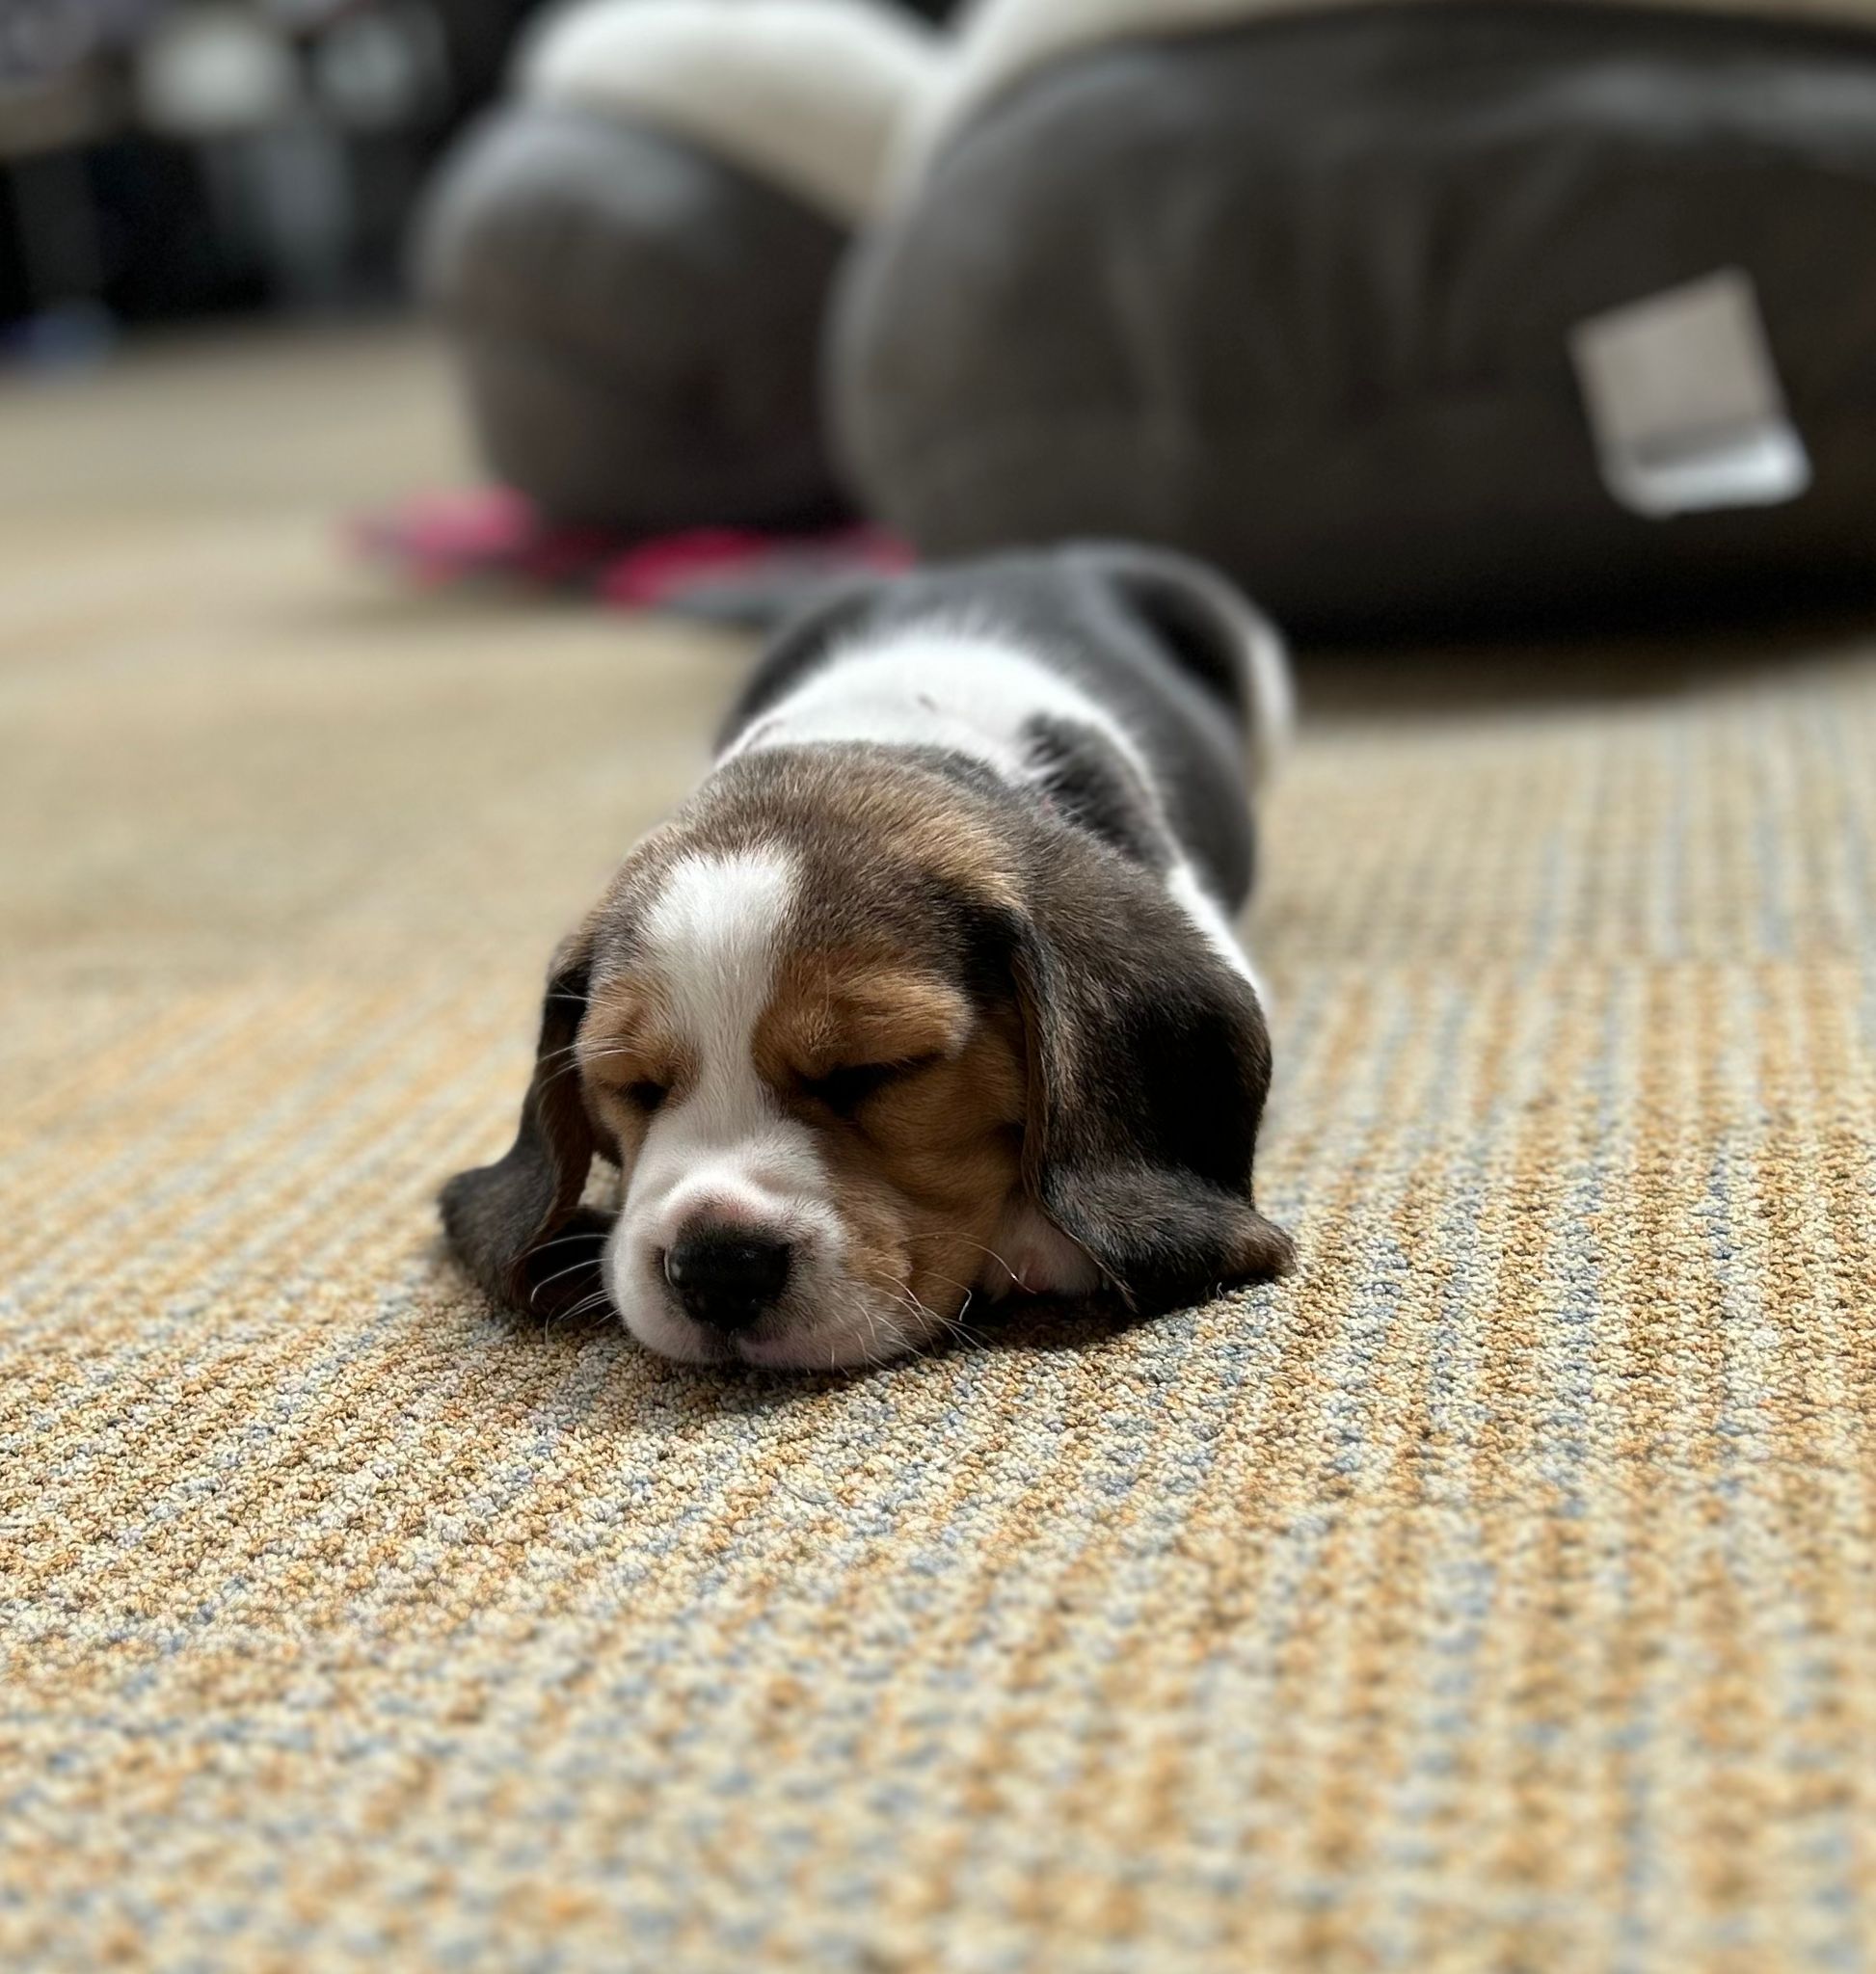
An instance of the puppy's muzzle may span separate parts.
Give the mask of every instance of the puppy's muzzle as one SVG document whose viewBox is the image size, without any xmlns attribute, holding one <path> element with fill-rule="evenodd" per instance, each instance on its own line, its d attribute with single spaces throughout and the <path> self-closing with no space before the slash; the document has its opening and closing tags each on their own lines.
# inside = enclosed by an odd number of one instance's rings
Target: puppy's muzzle
<svg viewBox="0 0 1876 1974">
<path fill-rule="evenodd" d="M 743 1228 L 709 1224 L 685 1232 L 664 1255 L 664 1276 L 681 1306 L 694 1321 L 730 1335 L 750 1327 L 780 1300 L 789 1283 L 793 1258 L 791 1243 L 767 1234 Z"/>
</svg>

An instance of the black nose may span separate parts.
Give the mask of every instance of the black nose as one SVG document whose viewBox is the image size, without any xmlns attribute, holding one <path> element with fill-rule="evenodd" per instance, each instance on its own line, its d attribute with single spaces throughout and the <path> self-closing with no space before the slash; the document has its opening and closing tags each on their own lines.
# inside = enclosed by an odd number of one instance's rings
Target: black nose
<svg viewBox="0 0 1876 1974">
<path fill-rule="evenodd" d="M 791 1248 L 784 1240 L 737 1229 L 710 1228 L 683 1237 L 665 1255 L 666 1279 L 685 1310 L 694 1320 L 725 1331 L 735 1331 L 749 1326 L 783 1294 L 791 1267 Z"/>
</svg>

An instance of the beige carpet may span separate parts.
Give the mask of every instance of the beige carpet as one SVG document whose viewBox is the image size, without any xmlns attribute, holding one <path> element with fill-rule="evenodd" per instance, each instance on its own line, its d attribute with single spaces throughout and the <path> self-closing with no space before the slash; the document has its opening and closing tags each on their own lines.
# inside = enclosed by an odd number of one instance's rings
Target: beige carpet
<svg viewBox="0 0 1876 1974">
<path fill-rule="evenodd" d="M 1307 1258 L 1294 1282 L 1119 1336 L 1055 1329 L 845 1381 L 696 1375 L 603 1334 L 580 1342 L 505 1333 L 439 1260 L 430 1200 L 442 1176 L 506 1140 L 548 945 L 630 840 L 689 779 L 739 659 L 723 641 L 558 607 L 406 597 L 344 562 L 334 513 L 464 471 L 436 368 L 415 344 L 372 339 L 177 353 L 91 381 L 0 395 L 0 1966 L 78 1969 L 1181 1970 L 1842 1970 L 1870 1966 L 1876 1840 L 1876 638 L 1831 630 L 1770 645 L 1318 666 L 1313 725 L 1273 816 L 1256 947 L 1277 988 L 1280 1100 L 1260 1184 Z"/>
</svg>

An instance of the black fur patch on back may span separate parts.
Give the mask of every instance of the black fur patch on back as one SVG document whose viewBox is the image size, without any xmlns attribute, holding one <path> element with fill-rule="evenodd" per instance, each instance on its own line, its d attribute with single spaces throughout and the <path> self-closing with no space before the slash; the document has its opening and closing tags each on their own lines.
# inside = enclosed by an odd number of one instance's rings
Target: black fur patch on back
<svg viewBox="0 0 1876 1974">
<path fill-rule="evenodd" d="M 1034 787 L 1060 818 L 1155 872 L 1163 874 L 1172 867 L 1173 855 L 1166 823 L 1146 784 L 1112 739 L 1090 724 L 1041 713 L 1025 723 L 1023 731 L 1027 763 L 1034 776 Z"/>
</svg>

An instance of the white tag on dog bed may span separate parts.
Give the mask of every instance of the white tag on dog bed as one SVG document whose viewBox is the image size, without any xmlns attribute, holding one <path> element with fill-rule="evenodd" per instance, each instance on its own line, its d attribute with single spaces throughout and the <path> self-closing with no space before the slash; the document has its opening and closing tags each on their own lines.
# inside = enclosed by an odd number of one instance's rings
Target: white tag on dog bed
<svg viewBox="0 0 1876 1974">
<path fill-rule="evenodd" d="M 1571 333 L 1570 346 L 1608 489 L 1621 503 L 1650 519 L 1726 508 L 1770 506 L 1797 498 L 1811 485 L 1811 465 L 1802 438 L 1790 420 L 1753 282 L 1743 271 L 1729 270 L 1583 322 Z"/>
</svg>

